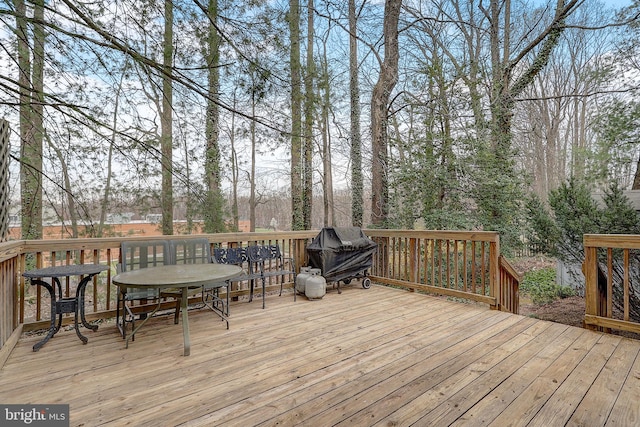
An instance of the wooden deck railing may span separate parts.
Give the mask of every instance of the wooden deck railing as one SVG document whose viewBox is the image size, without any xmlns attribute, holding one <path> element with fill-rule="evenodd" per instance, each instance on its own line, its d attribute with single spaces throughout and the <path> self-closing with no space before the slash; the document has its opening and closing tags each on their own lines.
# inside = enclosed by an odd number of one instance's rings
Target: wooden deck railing
<svg viewBox="0 0 640 427">
<path fill-rule="evenodd" d="M 429 231 L 403 230 L 367 230 L 367 235 L 379 244 L 372 274 L 375 281 L 392 285 L 487 303 L 493 308 L 518 313 L 518 285 L 520 281 L 519 275 L 499 253 L 499 235 L 493 232 Z"/>
<path fill-rule="evenodd" d="M 607 330 L 614 329 L 640 333 L 640 235 L 595 235 L 583 236 L 585 255 L 583 270 L 585 277 L 585 328 Z"/>
<path fill-rule="evenodd" d="M 491 232 L 472 232 L 396 230 L 365 230 L 366 234 L 379 244 L 369 275 L 375 281 L 390 285 L 478 301 L 489 304 L 492 308 L 505 310 L 517 313 L 519 277 L 499 252 L 499 236 Z M 0 349 L 19 332 L 48 327 L 48 295 L 38 287 L 32 287 L 22 276 L 22 272 L 34 268 L 77 263 L 98 263 L 108 265 L 110 269 L 95 277 L 87 289 L 87 319 L 92 320 L 112 318 L 115 314 L 117 289 L 111 283 L 118 261 L 120 243 L 125 240 L 171 238 L 171 235 L 139 238 L 114 238 L 19 241 L 0 243 Z M 246 233 L 229 233 L 205 235 L 214 247 L 256 244 L 279 244 L 284 251 L 295 259 L 297 269 L 307 264 L 306 248 L 318 231 Z M 231 289 L 231 296 L 236 297 L 249 293 L 245 287 Z M 64 293 L 72 293 L 75 283 L 69 281 L 62 283 Z"/>
</svg>

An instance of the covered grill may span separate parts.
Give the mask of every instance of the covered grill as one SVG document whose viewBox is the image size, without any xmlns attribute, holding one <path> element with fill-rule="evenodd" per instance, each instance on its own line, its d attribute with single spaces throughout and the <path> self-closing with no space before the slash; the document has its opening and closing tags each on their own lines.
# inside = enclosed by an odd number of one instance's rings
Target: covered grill
<svg viewBox="0 0 640 427">
<path fill-rule="evenodd" d="M 371 283 L 370 279 L 366 277 L 368 269 L 372 266 L 374 254 L 377 248 L 377 244 L 365 235 L 359 227 L 327 227 L 322 229 L 307 248 L 310 266 L 321 270 L 323 276 L 327 282 L 337 282 L 340 293 L 339 281 L 343 281 L 346 285 L 354 278 L 363 278 L 362 283 L 363 288 L 368 289 Z"/>
</svg>

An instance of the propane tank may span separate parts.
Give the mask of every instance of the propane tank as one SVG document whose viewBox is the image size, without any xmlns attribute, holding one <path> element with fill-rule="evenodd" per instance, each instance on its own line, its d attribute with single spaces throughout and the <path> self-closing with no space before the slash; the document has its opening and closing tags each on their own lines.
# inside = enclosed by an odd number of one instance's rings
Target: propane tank
<svg viewBox="0 0 640 427">
<path fill-rule="evenodd" d="M 317 275 L 313 275 L 306 279 L 304 292 L 306 297 L 310 300 L 315 300 L 322 299 L 326 293 L 326 281 L 324 277 L 318 274 Z"/>
<path fill-rule="evenodd" d="M 316 275 L 320 275 L 321 269 L 317 268 L 313 268 L 309 266 L 301 267 L 300 272 L 296 277 L 296 283 L 295 288 L 297 293 L 301 295 L 305 294 L 305 285 L 307 280 L 311 277 Z"/>
</svg>

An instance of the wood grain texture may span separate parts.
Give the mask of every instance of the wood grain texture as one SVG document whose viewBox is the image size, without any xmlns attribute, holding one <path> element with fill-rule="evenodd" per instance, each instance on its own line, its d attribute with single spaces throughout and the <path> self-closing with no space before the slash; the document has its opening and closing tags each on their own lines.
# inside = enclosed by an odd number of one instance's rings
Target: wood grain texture
<svg viewBox="0 0 640 427">
<path fill-rule="evenodd" d="M 114 324 L 104 323 L 96 333 L 87 331 L 89 342 L 83 346 L 72 331 L 62 331 L 36 354 L 30 348 L 40 337 L 23 335 L 0 372 L 0 400 L 4 403 L 69 403 L 72 426 L 125 425 L 244 426 L 341 425 L 348 426 L 465 425 L 629 425 L 630 420 L 637 422 L 640 393 L 640 342 L 489 309 L 485 305 L 467 304 L 375 285 L 366 291 L 357 285 L 345 286 L 341 295 L 332 289 L 318 302 L 300 298 L 294 303 L 292 295 L 270 296 L 266 311 L 257 303 L 238 302 L 231 307 L 231 330 L 227 330 L 217 316 L 203 309 L 190 312 L 191 356 L 182 357 L 182 327 L 169 315 L 152 318 L 126 350 Z"/>
</svg>

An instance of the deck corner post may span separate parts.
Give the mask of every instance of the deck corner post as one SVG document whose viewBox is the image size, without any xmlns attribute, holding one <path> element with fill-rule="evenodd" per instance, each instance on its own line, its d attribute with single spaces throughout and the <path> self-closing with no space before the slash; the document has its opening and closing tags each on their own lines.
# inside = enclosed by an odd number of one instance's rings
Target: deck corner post
<svg viewBox="0 0 640 427">
<path fill-rule="evenodd" d="M 585 259 L 582 267 L 585 278 L 585 329 L 598 330 L 597 326 L 587 321 L 587 318 L 599 315 L 599 307 L 598 270 L 597 251 L 596 247 L 586 245 L 586 242 L 584 246 L 585 255 Z"/>
<path fill-rule="evenodd" d="M 500 252 L 499 235 L 496 233 L 495 241 L 490 242 L 489 254 L 490 260 L 490 296 L 494 298 L 495 304 L 489 305 L 492 310 L 501 310 L 501 296 L 503 293 L 500 281 L 500 271 L 499 264 Z"/>
</svg>

